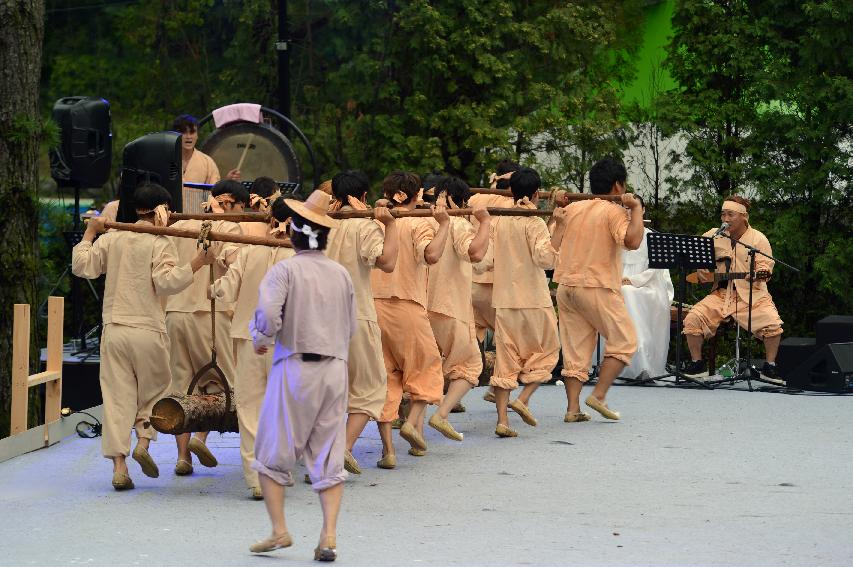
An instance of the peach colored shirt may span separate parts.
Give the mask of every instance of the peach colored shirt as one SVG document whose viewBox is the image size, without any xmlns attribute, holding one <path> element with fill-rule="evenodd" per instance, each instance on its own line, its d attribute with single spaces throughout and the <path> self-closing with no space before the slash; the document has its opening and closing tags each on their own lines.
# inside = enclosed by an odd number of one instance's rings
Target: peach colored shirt
<svg viewBox="0 0 853 567">
<path fill-rule="evenodd" d="M 743 246 L 734 243 L 728 238 L 722 236 L 714 239 L 715 257 L 718 263 L 727 258 L 732 259 L 729 272 L 749 273 L 749 261 L 748 250 Z M 756 248 L 762 252 L 772 256 L 772 248 L 766 236 L 750 226 L 741 237 L 740 241 Z M 746 302 L 749 298 L 749 283 L 745 278 L 721 283 L 720 287 L 728 290 L 735 289 L 740 300 Z M 775 262 L 757 253 L 755 260 L 755 270 L 772 272 Z M 753 303 L 759 299 L 769 295 L 766 281 L 760 280 L 753 283 Z M 711 238 L 718 229 L 711 229 L 702 235 Z M 725 272 L 724 264 L 718 264 L 718 271 Z M 700 274 L 709 274 L 704 270 L 700 270 Z"/>
<path fill-rule="evenodd" d="M 472 271 L 468 249 L 475 236 L 475 231 L 470 222 L 464 217 L 451 217 L 450 231 L 443 254 L 438 262 L 428 267 L 428 311 L 448 316 L 467 323 L 473 320 L 473 310 L 471 293 Z M 438 224 L 433 221 L 436 229 Z"/>
<path fill-rule="evenodd" d="M 104 325 L 117 324 L 164 333 L 166 332 L 163 296 L 170 296 L 180 292 L 193 283 L 193 272 L 188 263 L 178 264 L 177 253 L 169 237 L 148 234 L 119 231 L 112 231 L 101 235 L 94 243 L 82 241 L 74 247 L 72 255 L 72 271 L 75 276 L 92 279 L 106 273 L 102 315 Z M 136 224 L 151 225 L 144 220 Z"/>
<path fill-rule="evenodd" d="M 269 237 L 269 224 L 260 222 L 240 222 L 238 224 L 243 235 L 257 236 L 262 237 Z"/>
<path fill-rule="evenodd" d="M 218 303 L 235 304 L 230 330 L 230 337 L 251 340 L 252 336 L 249 330 L 249 323 L 253 319 L 257 305 L 260 284 L 269 269 L 278 262 L 294 256 L 295 252 L 292 248 L 249 245 L 240 247 L 235 261 L 230 265 L 227 272 L 213 284 L 212 289 Z"/>
<path fill-rule="evenodd" d="M 183 172 L 182 177 L 182 182 L 203 183 L 214 184 L 220 180 L 220 175 L 218 167 L 211 157 L 197 149 L 195 149 Z"/>
<path fill-rule="evenodd" d="M 496 308 L 552 308 L 552 302 L 547 279 L 544 270 L 553 268 L 558 254 L 550 244 L 551 237 L 545 222 L 541 217 L 503 217 L 496 228 L 494 235 L 494 283 L 492 299 L 492 306 Z"/>
<path fill-rule="evenodd" d="M 493 253 L 494 232 L 497 225 L 502 217 L 492 217 L 490 228 L 490 244 L 487 256 L 479 265 L 476 265 L 472 275 L 472 281 L 476 283 L 482 283 L 489 284 L 493 283 L 493 274 L 492 269 L 482 270 L 486 265 L 491 265 L 491 261 L 490 257 Z M 482 205 L 486 207 L 492 207 L 509 208 L 514 206 L 514 200 L 510 197 L 506 197 L 497 195 L 479 194 L 474 194 L 469 198 L 468 205 L 471 207 Z M 479 223 L 473 216 L 471 219 L 475 232 L 479 228 Z"/>
<path fill-rule="evenodd" d="M 380 224 L 370 219 L 347 219 L 339 221 L 338 226 L 330 230 L 325 252 L 327 256 L 345 267 L 350 275 L 354 287 L 358 320 L 377 321 L 371 279 L 371 273 L 377 259 L 382 255 L 384 248 L 384 233 Z M 353 210 L 348 206 L 343 206 L 342 211 Z"/>
<path fill-rule="evenodd" d="M 396 298 L 413 301 L 427 308 L 427 266 L 424 254 L 426 248 L 435 236 L 435 229 L 427 218 L 405 217 L 396 220 L 392 226 L 399 231 L 399 250 L 395 270 L 389 274 L 375 269 L 371 274 L 371 282 L 374 299 Z"/>
<path fill-rule="evenodd" d="M 210 301 L 207 297 L 207 290 L 210 283 L 209 278 L 209 271 L 212 267 L 214 271 L 214 279 L 221 277 L 226 272 L 225 256 L 236 250 L 238 245 L 214 241 L 210 244 L 217 259 L 212 266 L 204 266 L 195 273 L 192 285 L 178 294 L 167 298 L 166 307 L 167 312 L 183 312 L 190 313 L 202 311 L 210 311 Z M 182 264 L 189 263 L 198 252 L 197 241 L 191 238 L 169 237 L 172 241 L 178 256 L 178 262 Z M 213 221 L 212 231 L 233 234 L 241 234 L 239 224 L 226 221 Z M 199 230 L 202 221 L 196 220 L 183 220 L 170 225 L 174 228 L 194 230 Z M 216 302 L 216 311 L 221 312 L 233 311 L 234 303 Z"/>
<path fill-rule="evenodd" d="M 616 203 L 597 199 L 575 202 L 566 206 L 567 214 L 566 226 L 560 249 L 559 263 L 554 275 L 554 281 L 562 285 L 581 287 L 601 287 L 621 292 L 622 266 L 622 253 L 625 237 L 629 224 L 628 211 Z"/>
</svg>

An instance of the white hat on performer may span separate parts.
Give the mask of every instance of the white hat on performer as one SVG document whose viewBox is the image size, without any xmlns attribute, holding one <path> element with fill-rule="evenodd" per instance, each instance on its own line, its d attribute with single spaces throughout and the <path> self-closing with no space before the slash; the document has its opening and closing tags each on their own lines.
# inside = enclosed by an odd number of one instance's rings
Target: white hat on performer
<svg viewBox="0 0 853 567">
<path fill-rule="evenodd" d="M 333 228 L 337 225 L 337 221 L 328 216 L 328 212 L 332 196 L 320 190 L 314 190 L 311 194 L 304 202 L 293 199 L 285 199 L 285 203 L 297 214 L 307 220 L 317 225 L 329 228 Z"/>
</svg>

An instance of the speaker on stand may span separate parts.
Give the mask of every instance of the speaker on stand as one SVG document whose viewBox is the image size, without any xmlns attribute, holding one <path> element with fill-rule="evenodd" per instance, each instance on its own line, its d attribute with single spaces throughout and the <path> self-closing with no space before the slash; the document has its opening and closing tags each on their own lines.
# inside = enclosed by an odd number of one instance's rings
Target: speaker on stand
<svg viewBox="0 0 853 567">
<path fill-rule="evenodd" d="M 66 231 L 63 235 L 69 250 L 81 240 L 83 234 L 80 216 L 80 190 L 85 187 L 100 187 L 108 181 L 112 163 L 112 141 L 110 108 L 107 100 L 97 97 L 74 96 L 61 98 L 53 105 L 52 116 L 60 131 L 60 144 L 49 152 L 52 178 L 57 182 L 59 189 L 71 187 L 74 192 L 74 207 L 72 231 Z M 80 279 L 71 274 L 72 329 L 80 352 L 86 350 L 86 333 L 83 327 L 83 312 Z M 70 257 L 69 264 L 47 296 L 50 296 L 66 275 L 70 273 Z M 100 299 L 92 284 L 88 282 L 90 289 L 99 304 Z"/>
</svg>

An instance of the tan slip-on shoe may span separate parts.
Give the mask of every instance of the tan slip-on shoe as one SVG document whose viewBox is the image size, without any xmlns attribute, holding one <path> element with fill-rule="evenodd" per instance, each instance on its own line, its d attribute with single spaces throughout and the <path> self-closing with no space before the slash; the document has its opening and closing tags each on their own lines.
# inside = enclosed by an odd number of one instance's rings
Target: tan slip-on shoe
<svg viewBox="0 0 853 567">
<path fill-rule="evenodd" d="M 486 393 L 483 396 L 483 400 L 490 403 L 496 403 L 494 392 L 490 389 L 487 389 Z"/>
<path fill-rule="evenodd" d="M 614 411 L 607 407 L 606 403 L 600 401 L 591 395 L 585 399 L 585 404 L 596 411 L 604 417 L 613 420 L 620 420 L 620 415 L 618 412 Z"/>
<path fill-rule="evenodd" d="M 290 547 L 293 543 L 290 533 L 286 532 L 280 535 L 268 538 L 251 545 L 249 549 L 253 553 L 263 553 L 273 551 L 277 549 Z"/>
<path fill-rule="evenodd" d="M 250 488 L 251 493 L 251 497 L 252 499 L 257 501 L 259 500 L 263 500 L 263 494 L 261 489 L 259 486 L 255 486 Z"/>
<path fill-rule="evenodd" d="M 590 421 L 591 417 L 590 415 L 584 412 L 580 412 L 574 413 L 567 412 L 564 418 L 564 422 L 569 423 L 575 423 L 586 422 Z"/>
<path fill-rule="evenodd" d="M 355 458 L 350 451 L 346 450 L 345 453 L 344 465 L 345 469 L 350 473 L 358 475 L 362 474 L 362 471 L 357 460 Z"/>
<path fill-rule="evenodd" d="M 193 468 L 192 463 L 186 460 L 180 459 L 176 462 L 174 471 L 176 475 L 180 476 L 184 476 L 189 475 L 193 473 Z"/>
<path fill-rule="evenodd" d="M 124 473 L 115 472 L 112 479 L 112 484 L 113 488 L 117 491 L 129 490 L 135 488 L 134 484 L 130 476 Z"/>
<path fill-rule="evenodd" d="M 323 540 L 314 550 L 314 561 L 329 562 L 335 561 L 337 557 L 336 548 L 336 541 L 334 536 L 326 536 Z"/>
<path fill-rule="evenodd" d="M 159 478 L 159 469 L 147 450 L 137 444 L 132 453 L 132 457 L 141 467 L 143 474 L 152 478 Z"/>
<path fill-rule="evenodd" d="M 378 468 L 386 469 L 390 470 L 396 467 L 396 454 L 390 454 L 388 455 L 383 455 L 381 459 L 377 463 Z"/>
<path fill-rule="evenodd" d="M 509 427 L 502 424 L 498 424 L 495 430 L 495 434 L 500 437 L 506 438 L 513 437 L 517 437 L 518 433 L 514 430 Z"/>
<path fill-rule="evenodd" d="M 192 437 L 189 443 L 189 449 L 191 453 L 195 454 L 199 461 L 203 466 L 211 468 L 217 466 L 218 462 L 216 458 L 205 444 L 196 437 Z"/>
<path fill-rule="evenodd" d="M 462 442 L 464 435 L 456 431 L 448 421 L 437 414 L 433 414 L 428 421 L 429 426 L 430 426 L 438 431 L 447 438 L 453 440 Z"/>
<path fill-rule="evenodd" d="M 423 451 L 416 449 L 412 447 L 408 450 L 408 454 L 412 456 L 418 457 L 422 457 L 426 455 L 427 451 Z"/>
<path fill-rule="evenodd" d="M 427 450 L 427 445 L 421 434 L 409 423 L 405 421 L 400 428 L 400 436 L 408 442 L 413 447 L 422 450 Z"/>
<path fill-rule="evenodd" d="M 538 422 L 529 409 L 522 401 L 517 399 L 509 402 L 508 407 L 517 413 L 525 423 L 531 426 L 537 426 Z"/>
</svg>

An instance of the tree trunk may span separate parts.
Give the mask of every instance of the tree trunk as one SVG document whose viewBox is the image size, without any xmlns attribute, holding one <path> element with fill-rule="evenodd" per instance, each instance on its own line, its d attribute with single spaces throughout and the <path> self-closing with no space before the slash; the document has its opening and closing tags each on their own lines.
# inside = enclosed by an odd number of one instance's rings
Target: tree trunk
<svg viewBox="0 0 853 567">
<path fill-rule="evenodd" d="M 37 199 L 38 173 L 37 163 L 42 130 L 38 104 L 44 22 L 44 0 L 0 0 L 0 102 L 0 227 L 0 350 L 0 437 L 7 435 L 9 430 L 11 380 L 13 303 L 37 304 L 38 248 L 38 203 Z"/>
<path fill-rule="evenodd" d="M 158 401 L 153 407 L 150 423 L 158 432 L 175 435 L 183 433 L 203 431 L 238 432 L 236 411 L 226 411 L 226 401 L 224 393 L 210 394 L 172 395 Z"/>
</svg>

